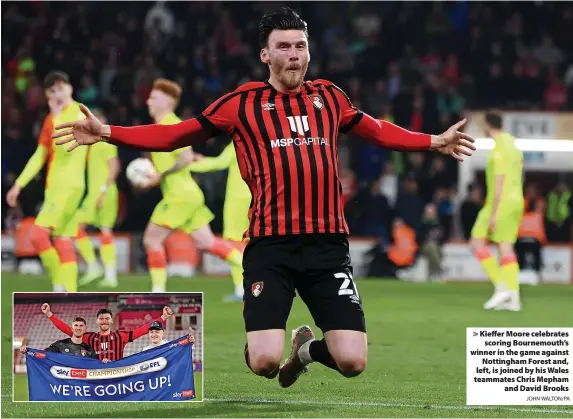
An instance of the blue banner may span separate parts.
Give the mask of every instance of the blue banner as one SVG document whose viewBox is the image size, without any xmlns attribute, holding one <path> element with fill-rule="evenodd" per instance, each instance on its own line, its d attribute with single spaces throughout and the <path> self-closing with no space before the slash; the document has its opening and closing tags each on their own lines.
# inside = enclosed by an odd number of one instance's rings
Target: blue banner
<svg viewBox="0 0 573 419">
<path fill-rule="evenodd" d="M 32 349 L 28 349 L 26 356 L 29 394 L 29 401 L 181 401 L 195 398 L 192 356 L 192 343 L 185 336 L 165 344 L 114 362 L 104 363 L 96 359 L 68 355 Z"/>
</svg>

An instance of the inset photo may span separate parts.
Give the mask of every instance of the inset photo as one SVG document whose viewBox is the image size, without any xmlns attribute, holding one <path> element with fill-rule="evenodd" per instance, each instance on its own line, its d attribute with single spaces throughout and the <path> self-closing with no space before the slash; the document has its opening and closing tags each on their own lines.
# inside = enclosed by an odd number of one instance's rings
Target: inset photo
<svg viewBox="0 0 573 419">
<path fill-rule="evenodd" d="M 67 401 L 71 402 L 112 401 L 203 401 L 203 294 L 198 293 L 13 293 L 13 350 L 14 356 L 13 401 Z"/>
</svg>

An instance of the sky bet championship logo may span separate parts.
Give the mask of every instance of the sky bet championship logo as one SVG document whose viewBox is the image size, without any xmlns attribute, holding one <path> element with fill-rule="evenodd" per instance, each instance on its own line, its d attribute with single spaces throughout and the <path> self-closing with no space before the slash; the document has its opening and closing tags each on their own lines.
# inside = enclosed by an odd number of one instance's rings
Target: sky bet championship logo
<svg viewBox="0 0 573 419">
<path fill-rule="evenodd" d="M 68 367 L 56 366 L 52 366 L 50 370 L 52 376 L 62 379 L 77 379 L 88 380 L 111 379 L 125 377 L 147 373 L 161 371 L 167 366 L 167 360 L 162 357 L 128 366 L 115 368 L 93 369 L 80 369 Z"/>
<path fill-rule="evenodd" d="M 287 116 L 291 132 L 299 135 L 298 137 L 277 139 L 275 140 L 271 140 L 271 148 L 281 147 L 285 147 L 293 145 L 297 146 L 308 145 L 312 146 L 316 144 L 322 146 L 329 146 L 328 138 L 320 137 L 306 137 L 306 135 L 310 130 L 307 115 L 301 116 Z"/>
</svg>

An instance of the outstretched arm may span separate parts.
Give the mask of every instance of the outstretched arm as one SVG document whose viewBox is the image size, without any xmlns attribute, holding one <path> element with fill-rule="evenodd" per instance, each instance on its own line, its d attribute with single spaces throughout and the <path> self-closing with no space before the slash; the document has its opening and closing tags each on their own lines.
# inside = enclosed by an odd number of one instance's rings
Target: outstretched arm
<svg viewBox="0 0 573 419">
<path fill-rule="evenodd" d="M 104 125 L 102 132 L 103 139 L 111 144 L 129 146 L 145 151 L 170 151 L 187 146 L 198 144 L 206 141 L 218 135 L 219 131 L 203 117 L 199 117 L 184 121 L 177 124 L 167 125 L 162 125 L 158 124 L 130 127 L 110 126 Z"/>
<path fill-rule="evenodd" d="M 29 182 L 38 174 L 44 165 L 46 161 L 48 154 L 48 150 L 43 144 L 39 144 L 34 153 L 30 158 L 27 163 L 25 167 L 18 178 L 16 179 L 15 184 L 22 188 L 26 187 Z"/>
<path fill-rule="evenodd" d="M 84 105 L 80 105 L 80 109 L 87 119 L 58 125 L 52 138 L 61 138 L 55 143 L 59 145 L 72 143 L 67 151 L 72 151 L 80 145 L 90 145 L 100 141 L 105 141 L 112 144 L 128 146 L 145 151 L 170 151 L 203 142 L 225 132 L 231 134 L 234 128 L 237 111 L 237 100 L 233 94 L 228 94 L 215 102 L 204 111 L 200 116 L 173 125 L 163 125 L 157 124 L 132 127 L 126 127 L 103 125 Z"/>
<path fill-rule="evenodd" d="M 223 151 L 219 156 L 215 157 L 205 157 L 198 161 L 192 163 L 189 169 L 193 172 L 202 173 L 206 172 L 217 171 L 227 169 L 232 165 L 233 159 L 237 159 L 236 158 L 232 141 Z"/>
<path fill-rule="evenodd" d="M 163 314 L 159 317 L 153 320 L 149 323 L 142 326 L 129 332 L 121 332 L 131 336 L 126 336 L 128 342 L 133 341 L 147 334 L 149 330 L 149 324 L 156 321 L 164 323 L 167 319 L 173 315 L 173 311 L 167 305 L 163 310 Z"/>
<path fill-rule="evenodd" d="M 51 314 L 52 315 L 48 316 L 49 320 L 61 331 L 67 335 L 71 337 L 72 335 L 72 330 L 70 326 L 61 320 L 56 317 L 55 315 Z"/>
<path fill-rule="evenodd" d="M 436 150 L 443 154 L 447 154 L 459 161 L 463 161 L 462 154 L 470 156 L 475 148 L 472 143 L 475 141 L 471 136 L 457 131 L 464 125 L 466 120 L 461 121 L 451 127 L 441 135 L 432 135 L 414 132 L 405 129 L 386 121 L 375 119 L 354 107 L 344 92 L 336 86 L 332 85 L 327 88 L 335 97 L 340 107 L 341 116 L 340 121 L 340 131 L 355 135 L 372 144 L 395 150 L 408 151 L 421 151 Z"/>
</svg>

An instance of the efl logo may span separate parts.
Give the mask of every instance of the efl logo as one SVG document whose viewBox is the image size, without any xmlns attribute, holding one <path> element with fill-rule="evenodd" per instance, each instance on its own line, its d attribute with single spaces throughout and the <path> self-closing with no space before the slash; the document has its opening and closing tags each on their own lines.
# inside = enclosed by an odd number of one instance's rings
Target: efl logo
<svg viewBox="0 0 573 419">
<path fill-rule="evenodd" d="M 192 390 L 186 390 L 182 392 L 182 396 L 183 398 L 192 397 L 194 396 L 194 391 Z"/>
<path fill-rule="evenodd" d="M 70 373 L 72 378 L 87 378 L 87 370 L 79 369 L 71 369 L 71 371 Z"/>
</svg>

